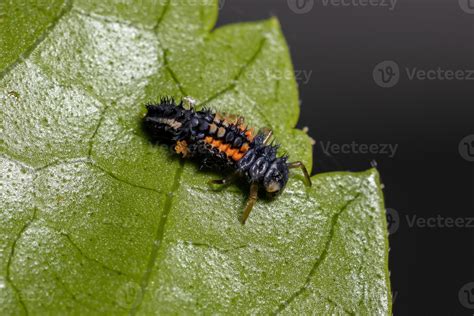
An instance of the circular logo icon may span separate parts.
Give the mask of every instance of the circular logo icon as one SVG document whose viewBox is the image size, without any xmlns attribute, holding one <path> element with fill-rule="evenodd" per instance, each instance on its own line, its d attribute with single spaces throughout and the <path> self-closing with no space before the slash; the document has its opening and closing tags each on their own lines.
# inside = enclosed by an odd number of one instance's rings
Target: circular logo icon
<svg viewBox="0 0 474 316">
<path fill-rule="evenodd" d="M 314 5 L 314 0 L 287 0 L 288 5 L 291 10 L 295 13 L 298 14 L 303 14 L 307 13 L 311 11 Z"/>
<path fill-rule="evenodd" d="M 461 9 L 465 12 L 469 14 L 474 14 L 474 0 L 459 0 L 459 5 Z"/>
<path fill-rule="evenodd" d="M 381 87 L 385 88 L 389 88 L 395 86 L 398 82 L 400 78 L 400 72 L 399 67 L 397 63 L 393 61 L 383 61 L 375 66 L 373 73 L 373 78 L 376 84 Z"/>
<path fill-rule="evenodd" d="M 459 290 L 458 297 L 460 302 L 463 307 L 470 309 L 474 309 L 474 282 L 470 282 L 466 284 Z"/>
<path fill-rule="evenodd" d="M 391 235 L 395 233 L 398 229 L 399 228 L 400 220 L 398 212 L 394 209 L 390 208 L 387 208 L 386 211 L 387 227 L 389 235 Z"/>
<path fill-rule="evenodd" d="M 474 135 L 469 135 L 465 137 L 464 137 L 459 144 L 458 149 L 461 156 L 463 158 L 467 161 L 472 162 L 474 162 Z"/>
</svg>

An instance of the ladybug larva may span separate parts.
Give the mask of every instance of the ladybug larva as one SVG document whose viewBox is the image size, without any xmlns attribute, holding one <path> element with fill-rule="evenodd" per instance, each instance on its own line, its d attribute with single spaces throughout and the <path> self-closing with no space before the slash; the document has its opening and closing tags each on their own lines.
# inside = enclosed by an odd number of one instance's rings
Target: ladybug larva
<svg viewBox="0 0 474 316">
<path fill-rule="evenodd" d="M 186 98 L 178 104 L 171 98 L 165 97 L 157 104 L 148 104 L 144 122 L 145 129 L 153 141 L 171 145 L 175 152 L 186 158 L 192 158 L 200 162 L 202 168 L 209 168 L 221 171 L 232 171 L 229 176 L 223 179 L 210 181 L 210 183 L 224 185 L 229 183 L 238 176 L 245 178 L 250 185 L 250 193 L 241 220 L 244 225 L 257 199 L 259 187 L 263 187 L 269 196 L 273 197 L 281 193 L 287 183 L 289 176 L 289 169 L 300 167 L 304 174 L 306 184 L 311 187 L 311 180 L 306 168 L 301 161 L 288 162 L 288 155 L 277 157 L 278 145 L 268 144 L 273 133 L 268 129 L 263 129 L 258 133 L 244 125 L 244 118 L 237 116 L 226 116 L 208 109 L 194 110 L 194 100 Z M 184 102 L 190 104 L 185 109 Z"/>
</svg>

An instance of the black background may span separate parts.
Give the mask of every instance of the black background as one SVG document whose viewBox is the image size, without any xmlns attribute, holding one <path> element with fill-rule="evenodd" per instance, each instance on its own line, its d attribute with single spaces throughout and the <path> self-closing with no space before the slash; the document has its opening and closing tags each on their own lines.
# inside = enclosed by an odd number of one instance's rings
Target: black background
<svg viewBox="0 0 474 316">
<path fill-rule="evenodd" d="M 474 163 L 463 159 L 457 148 L 462 138 L 474 133 L 474 81 L 462 80 L 409 80 L 405 68 L 458 70 L 474 69 L 474 14 L 468 14 L 461 9 L 457 0 L 399 0 L 392 11 L 388 7 L 324 6 L 322 0 L 315 0 L 312 10 L 305 14 L 297 14 L 290 9 L 287 0 L 223 0 L 218 25 L 236 22 L 255 20 L 278 16 L 290 48 L 295 70 L 311 75 L 309 81 L 300 80 L 301 117 L 299 127 L 308 126 L 312 137 L 318 142 L 314 149 L 314 162 L 313 173 L 341 170 L 358 171 L 368 169 L 372 160 L 376 161 L 384 184 L 386 206 L 397 211 L 400 218 L 398 230 L 390 236 L 390 265 L 395 315 L 415 315 L 419 313 L 434 315 L 472 315 L 474 311 L 464 307 L 459 303 L 458 292 L 463 285 L 474 280 L 473 255 L 474 228 L 459 228 L 410 226 L 407 217 L 428 218 L 438 216 L 460 218 L 474 217 Z M 349 154 L 325 153 L 322 146 L 327 143 L 350 144 L 354 141 L 359 144 L 386 144 L 399 145 L 393 158 L 384 153 L 362 154 L 353 151 Z M 393 60 L 399 65 L 401 73 L 399 83 L 390 88 L 381 88 L 375 82 L 372 75 L 374 67 L 383 60 Z"/>
</svg>

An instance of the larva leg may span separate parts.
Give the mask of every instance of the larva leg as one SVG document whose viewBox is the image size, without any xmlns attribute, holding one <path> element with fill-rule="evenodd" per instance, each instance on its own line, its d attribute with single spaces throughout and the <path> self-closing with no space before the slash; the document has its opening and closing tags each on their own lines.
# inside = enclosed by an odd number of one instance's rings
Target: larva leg
<svg viewBox="0 0 474 316">
<path fill-rule="evenodd" d="M 249 197 L 247 201 L 246 206 L 243 213 L 241 222 L 244 224 L 248 218 L 250 213 L 254 206 L 257 200 L 258 194 L 258 185 L 256 182 L 252 182 L 250 189 L 250 192 Z"/>
<path fill-rule="evenodd" d="M 237 175 L 236 173 L 233 173 L 228 176 L 222 179 L 217 179 L 211 180 L 207 183 L 210 185 L 214 184 L 221 185 L 226 185 L 232 183 L 235 179 Z"/>
<path fill-rule="evenodd" d="M 300 168 L 303 172 L 304 173 L 305 181 L 307 186 L 311 186 L 312 184 L 310 176 L 304 164 L 300 161 L 295 161 L 297 162 L 288 163 L 287 165 L 289 169 L 298 168 Z"/>
</svg>

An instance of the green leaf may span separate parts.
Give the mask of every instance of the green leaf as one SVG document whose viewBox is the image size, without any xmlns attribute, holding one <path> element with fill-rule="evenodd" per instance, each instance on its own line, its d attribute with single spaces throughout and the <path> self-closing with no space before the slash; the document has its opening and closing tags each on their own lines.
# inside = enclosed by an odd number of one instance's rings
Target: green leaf
<svg viewBox="0 0 474 316">
<path fill-rule="evenodd" d="M 196 165 L 181 160 L 162 147 L 150 144 L 140 127 L 145 103 L 166 95 L 177 97 L 190 96 L 216 110 L 245 115 L 247 122 L 257 127 L 269 126 L 292 159 L 312 164 L 310 139 L 301 131 L 294 129 L 299 113 L 297 88 L 287 47 L 276 19 L 232 25 L 213 30 L 217 14 L 217 2 L 208 0 L 140 1 L 140 7 L 131 1 L 116 0 L 98 1 L 79 0 L 74 2 L 26 1 L 2 2 L 0 35 L 0 314 L 171 314 L 175 313 L 290 314 L 391 314 L 391 298 L 387 267 L 388 247 L 383 201 L 377 172 L 323 174 L 313 177 L 313 188 L 306 188 L 298 171 L 293 172 L 286 191 L 275 201 L 259 200 L 245 226 L 238 223 L 248 189 L 234 186 L 215 192 L 205 182 L 219 175 L 198 171 Z"/>
</svg>

